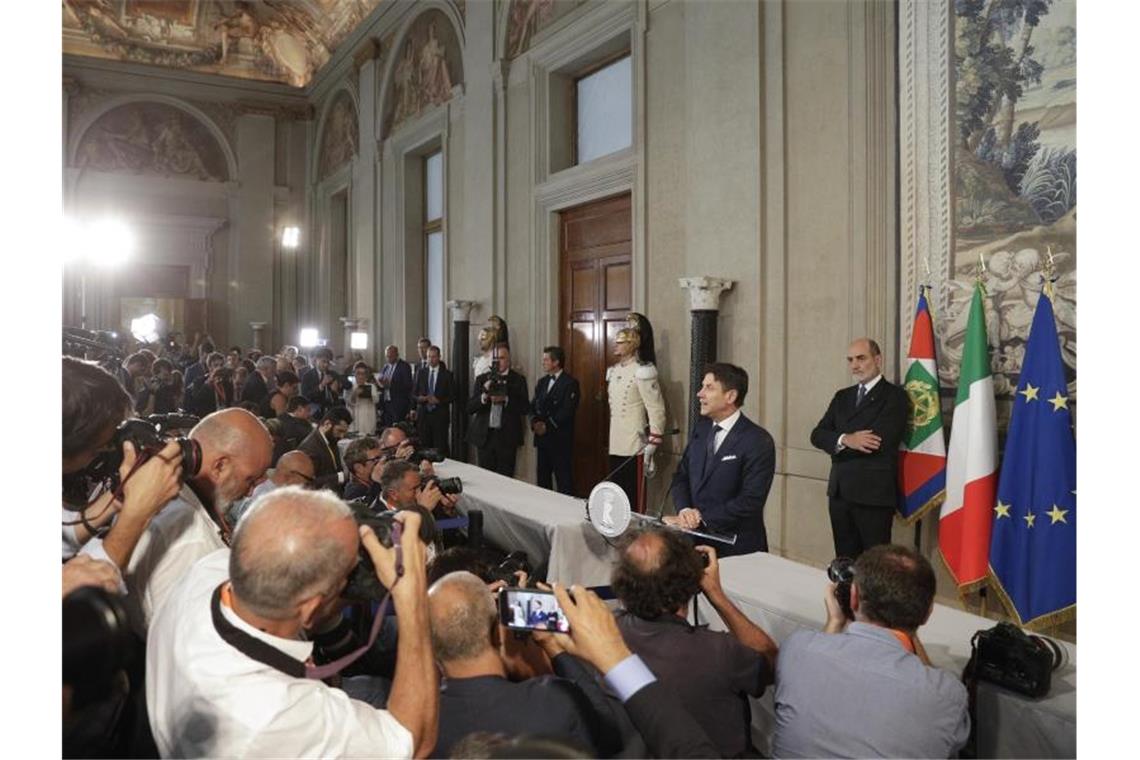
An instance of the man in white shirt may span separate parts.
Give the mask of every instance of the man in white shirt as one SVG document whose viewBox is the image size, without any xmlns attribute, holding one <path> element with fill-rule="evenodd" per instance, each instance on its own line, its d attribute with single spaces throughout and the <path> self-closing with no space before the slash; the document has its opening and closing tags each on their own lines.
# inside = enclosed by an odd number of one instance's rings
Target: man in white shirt
<svg viewBox="0 0 1140 760">
<path fill-rule="evenodd" d="M 383 547 L 369 528 L 357 528 L 348 508 L 332 494 L 285 486 L 257 500 L 239 526 L 230 549 L 215 552 L 193 566 L 155 618 L 148 640 L 147 701 L 152 731 L 162 757 L 408 757 L 425 755 L 435 742 L 438 713 L 438 679 L 431 653 L 427 615 L 425 547 L 418 538 L 419 514 L 402 513 L 402 575 L 398 575 L 396 550 Z M 396 669 L 386 710 L 379 710 L 305 674 L 314 645 L 303 636 L 340 612 L 340 594 L 356 562 L 360 542 L 370 554 L 380 582 L 391 590 L 399 627 Z"/>
<path fill-rule="evenodd" d="M 232 528 L 225 518 L 232 502 L 246 495 L 263 478 L 272 457 L 273 442 L 263 422 L 244 409 L 231 408 L 208 415 L 190 432 L 189 437 L 201 445 L 201 465 L 197 474 L 187 479 L 177 497 L 164 507 L 151 521 L 131 556 L 125 575 L 130 609 L 136 629 L 142 634 L 172 588 L 198 559 L 225 546 Z"/>
</svg>

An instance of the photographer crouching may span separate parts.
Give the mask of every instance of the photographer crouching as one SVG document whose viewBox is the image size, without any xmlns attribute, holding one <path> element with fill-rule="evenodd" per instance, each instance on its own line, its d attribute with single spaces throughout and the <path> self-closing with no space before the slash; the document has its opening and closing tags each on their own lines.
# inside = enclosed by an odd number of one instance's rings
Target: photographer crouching
<svg viewBox="0 0 1140 760">
<path fill-rule="evenodd" d="M 182 469 L 178 443 L 171 442 L 143 461 L 143 452 L 117 434 L 120 424 L 131 415 L 131 399 L 116 378 L 96 365 L 65 356 L 62 360 L 62 456 L 63 504 L 62 514 L 63 672 L 63 756 L 128 756 L 153 754 L 154 748 L 146 718 L 142 692 L 143 642 L 132 634 L 120 593 L 125 590 L 122 577 L 151 518 L 178 493 Z M 122 460 L 116 472 L 119 487 L 110 490 L 86 475 L 92 464 L 114 450 Z"/>
</svg>

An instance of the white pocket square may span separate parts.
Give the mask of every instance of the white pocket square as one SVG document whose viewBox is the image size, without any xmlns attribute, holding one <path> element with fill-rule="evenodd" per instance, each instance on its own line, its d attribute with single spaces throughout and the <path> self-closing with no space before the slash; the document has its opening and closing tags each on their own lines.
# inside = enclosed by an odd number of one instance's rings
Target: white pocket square
<svg viewBox="0 0 1140 760">
<path fill-rule="evenodd" d="M 721 460 L 722 462 L 729 461 L 737 459 L 737 455 L 733 454 L 734 455 L 728 455 L 724 456 Z"/>
</svg>

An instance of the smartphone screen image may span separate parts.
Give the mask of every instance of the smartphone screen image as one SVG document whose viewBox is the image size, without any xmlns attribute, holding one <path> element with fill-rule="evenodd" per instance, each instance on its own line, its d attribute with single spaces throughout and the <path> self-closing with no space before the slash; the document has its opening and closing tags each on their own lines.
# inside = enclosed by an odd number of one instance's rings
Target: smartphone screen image
<svg viewBox="0 0 1140 760">
<path fill-rule="evenodd" d="M 567 633 L 569 629 L 569 623 L 561 609 L 553 593 L 530 589 L 504 588 L 499 595 L 499 609 L 501 622 L 509 628 L 520 630 L 536 630 Z"/>
</svg>

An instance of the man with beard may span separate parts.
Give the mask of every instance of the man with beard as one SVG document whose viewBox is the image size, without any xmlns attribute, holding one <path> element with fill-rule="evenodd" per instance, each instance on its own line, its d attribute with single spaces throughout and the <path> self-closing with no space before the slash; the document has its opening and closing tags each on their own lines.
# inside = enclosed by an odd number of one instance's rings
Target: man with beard
<svg viewBox="0 0 1140 760">
<path fill-rule="evenodd" d="M 233 408 L 210 414 L 191 430 L 189 437 L 201 446 L 201 465 L 197 474 L 187 477 L 177 497 L 168 503 L 151 521 L 132 554 L 124 579 L 129 592 L 128 598 L 135 628 L 144 635 L 150 620 L 175 584 L 198 559 L 227 545 L 232 527 L 224 518 L 232 502 L 248 494 L 263 477 L 270 463 L 273 445 L 269 432 L 258 418 L 245 410 Z"/>
<path fill-rule="evenodd" d="M 352 420 L 351 414 L 343 407 L 335 407 L 324 413 L 316 429 L 298 445 L 298 449 L 309 455 L 314 464 L 315 470 L 314 487 L 332 489 L 339 494 L 346 480 L 338 443 L 347 433 Z"/>
</svg>

